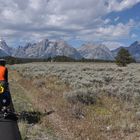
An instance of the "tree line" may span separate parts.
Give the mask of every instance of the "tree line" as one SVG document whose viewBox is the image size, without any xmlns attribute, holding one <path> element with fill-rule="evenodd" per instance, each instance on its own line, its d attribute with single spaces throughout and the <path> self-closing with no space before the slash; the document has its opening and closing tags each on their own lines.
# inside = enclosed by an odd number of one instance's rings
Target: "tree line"
<svg viewBox="0 0 140 140">
<path fill-rule="evenodd" d="M 129 64 L 133 62 L 136 62 L 134 58 L 131 55 L 128 50 L 127 50 L 123 48 L 121 48 L 117 54 L 117 55 L 114 61 L 108 60 L 103 60 L 91 59 L 87 59 L 83 58 L 79 60 L 74 59 L 66 56 L 60 56 L 45 58 L 18 58 L 9 56 L 7 57 L 1 57 L 7 61 L 7 64 L 12 64 L 10 65 L 15 64 L 29 63 L 34 62 L 114 62 L 119 66 L 127 66 L 127 64 Z"/>
</svg>

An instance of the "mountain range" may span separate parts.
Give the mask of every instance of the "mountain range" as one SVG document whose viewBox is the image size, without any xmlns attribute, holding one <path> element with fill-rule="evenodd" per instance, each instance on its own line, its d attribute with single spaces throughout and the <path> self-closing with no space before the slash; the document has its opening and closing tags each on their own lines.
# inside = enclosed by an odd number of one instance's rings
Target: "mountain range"
<svg viewBox="0 0 140 140">
<path fill-rule="evenodd" d="M 106 60 L 114 60 L 114 58 L 110 50 L 104 45 L 100 44 L 101 45 L 91 44 L 86 44 L 82 45 L 79 49 L 77 49 L 78 51 L 81 55 L 82 56 L 87 59 L 91 59 Z"/>
<path fill-rule="evenodd" d="M 37 43 L 31 44 L 32 43 L 27 43 L 24 47 L 20 46 L 17 48 L 13 54 L 13 56 L 19 57 L 30 58 L 46 58 L 58 56 L 65 56 L 70 57 L 76 59 L 81 59 L 82 57 L 78 51 L 74 48 L 70 46 L 65 42 L 61 40 L 57 41 L 50 41 L 47 39 L 45 39 Z"/>
<path fill-rule="evenodd" d="M 118 48 L 112 51 L 113 56 L 116 57 L 117 54 L 121 48 L 123 48 L 127 49 L 132 56 L 134 59 L 135 57 L 135 60 L 140 62 L 140 42 L 138 41 L 136 41 L 133 43 L 128 47 L 121 46 Z"/>
<path fill-rule="evenodd" d="M 99 44 L 83 44 L 80 48 L 76 49 L 66 43 L 65 41 L 61 40 L 53 41 L 46 39 L 43 40 L 36 43 L 28 43 L 24 46 L 20 46 L 16 48 L 9 47 L 5 41 L 4 40 L 0 40 L 0 57 L 9 56 L 11 56 L 23 58 L 46 58 L 58 56 L 65 56 L 76 59 L 86 58 L 87 59 L 109 60 L 114 60 L 115 57 L 120 49 L 123 48 L 127 49 L 131 54 L 137 61 L 140 61 L 140 42 L 136 41 L 133 43 L 128 47 L 121 46 L 118 48 L 114 50 L 110 51 L 105 45 Z"/>
</svg>

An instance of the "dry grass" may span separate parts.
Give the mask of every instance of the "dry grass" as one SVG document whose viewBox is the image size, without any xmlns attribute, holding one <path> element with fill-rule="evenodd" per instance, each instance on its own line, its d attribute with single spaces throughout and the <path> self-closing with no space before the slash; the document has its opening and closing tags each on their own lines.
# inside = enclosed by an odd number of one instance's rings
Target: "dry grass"
<svg viewBox="0 0 140 140">
<path fill-rule="evenodd" d="M 32 94 L 30 94 L 30 90 L 27 89 L 27 87 L 23 86 L 24 82 L 21 84 L 19 83 L 22 82 L 22 77 L 15 71 L 10 70 L 9 73 L 10 81 L 10 87 L 13 101 L 16 112 L 20 114 L 19 122 L 18 123 L 22 138 L 22 140 L 56 140 L 55 135 L 53 131 L 53 129 L 51 129 L 51 125 L 49 126 L 48 124 L 47 130 L 45 126 L 44 128 L 44 124 L 43 120 L 44 120 L 42 112 L 34 104 L 36 103 L 32 102 L 32 97 L 34 97 L 34 95 Z M 31 89 L 35 89 L 33 88 L 28 88 Z M 36 96 L 35 99 L 37 98 Z M 46 122 L 47 124 L 47 121 Z"/>
<path fill-rule="evenodd" d="M 53 139 L 62 139 L 66 140 L 70 139 L 81 140 L 85 139 L 90 140 L 137 140 L 140 138 L 139 131 L 140 133 L 139 120 L 136 116 L 136 113 L 140 111 L 140 87 L 139 89 L 140 79 L 139 73 L 140 71 L 140 64 L 132 64 L 125 68 L 120 68 L 113 64 L 95 63 L 96 64 L 86 63 L 34 63 L 32 64 L 16 65 L 15 67 L 18 74 L 18 82 L 23 89 L 27 98 L 25 98 L 25 102 L 29 102 L 38 111 L 42 112 L 42 113 L 54 110 L 54 113 L 43 117 L 40 122 L 40 127 L 36 129 L 47 128 L 44 130 L 54 136 Z"/>
</svg>

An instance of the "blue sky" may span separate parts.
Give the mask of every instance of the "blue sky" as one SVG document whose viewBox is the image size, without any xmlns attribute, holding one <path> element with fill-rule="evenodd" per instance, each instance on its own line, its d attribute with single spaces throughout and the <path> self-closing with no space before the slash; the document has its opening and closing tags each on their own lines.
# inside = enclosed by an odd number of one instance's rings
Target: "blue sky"
<svg viewBox="0 0 140 140">
<path fill-rule="evenodd" d="M 114 11 L 102 17 L 105 20 L 103 21 L 108 20 L 108 25 L 114 25 L 114 26 L 120 23 L 125 24 L 127 24 L 131 19 L 134 22 L 136 22 L 134 26 L 130 32 L 130 36 L 129 36 L 125 38 L 122 38 L 124 37 L 118 39 L 116 38 L 117 39 L 112 39 L 108 41 L 108 39 L 106 42 L 103 40 L 100 41 L 106 44 L 109 44 L 110 47 L 111 48 L 110 44 L 111 45 L 113 45 L 113 41 L 115 45 L 115 47 L 120 44 L 121 46 L 121 44 L 125 46 L 129 46 L 132 43 L 137 40 L 140 41 L 140 3 L 137 3 L 137 4 L 127 9 L 120 11 Z M 77 40 L 73 40 L 68 42 L 76 46 L 77 47 L 78 47 L 84 43 L 83 41 Z M 97 41 L 93 41 L 93 43 L 95 42 Z M 99 41 L 98 41 L 99 43 L 101 42 Z"/>
<path fill-rule="evenodd" d="M 72 1 L 68 0 L 23 0 L 1 0 L 0 5 L 0 15 L 1 19 L 0 26 L 0 36 L 7 42 L 9 46 L 15 47 L 19 45 L 23 45 L 28 42 L 37 42 L 45 38 L 52 40 L 57 40 L 62 39 L 68 42 L 71 46 L 75 47 L 79 47 L 85 43 L 100 43 L 105 44 L 108 48 L 113 49 L 118 47 L 122 45 L 124 46 L 128 46 L 135 41 L 140 39 L 140 0 L 76 0 Z"/>
<path fill-rule="evenodd" d="M 126 24 L 130 21 L 128 20 L 132 20 L 136 23 L 135 24 L 130 33 L 130 39 L 128 38 L 124 39 L 120 39 L 117 41 L 121 42 L 127 46 L 131 44 L 133 42 L 137 40 L 140 41 L 140 3 L 139 3 L 134 6 L 128 9 L 118 12 L 111 12 L 110 14 L 106 15 L 105 19 L 106 18 L 108 18 L 113 22 L 111 23 L 115 25 L 121 23 Z M 115 20 L 116 18 L 116 22 Z"/>
</svg>

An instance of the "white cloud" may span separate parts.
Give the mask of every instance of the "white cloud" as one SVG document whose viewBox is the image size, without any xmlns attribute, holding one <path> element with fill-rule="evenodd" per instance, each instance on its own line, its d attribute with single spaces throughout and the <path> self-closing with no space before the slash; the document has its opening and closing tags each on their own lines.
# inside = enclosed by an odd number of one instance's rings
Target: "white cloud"
<svg viewBox="0 0 140 140">
<path fill-rule="evenodd" d="M 131 18 L 128 23 L 124 24 L 123 23 L 119 23 L 115 25 L 111 25 L 101 26 L 102 27 L 98 26 L 96 28 L 84 30 L 79 32 L 78 38 L 80 38 L 84 40 L 91 41 L 89 40 L 96 41 L 101 41 L 105 40 L 103 41 L 113 40 L 118 41 L 120 39 L 127 39 L 129 38 L 130 40 L 131 34 L 131 30 L 132 32 L 133 28 L 135 28 L 136 23 Z"/>
<path fill-rule="evenodd" d="M 126 36 L 124 37 L 128 36 L 131 28 L 132 27 L 128 25 L 130 24 L 125 25 L 121 23 L 120 23 L 116 25 L 110 25 L 107 27 L 102 27 L 98 28 L 95 30 L 97 35 L 101 35 L 105 37 L 105 38 L 109 38 L 107 37 L 112 38 L 116 38 Z"/>
<path fill-rule="evenodd" d="M 110 41 L 106 41 L 106 42 L 101 43 L 105 45 L 111 50 L 113 50 L 121 46 L 125 46 L 123 43 Z"/>
<path fill-rule="evenodd" d="M 137 38 L 138 37 L 134 32 L 131 36 L 131 38 Z"/>
<path fill-rule="evenodd" d="M 107 24 L 111 22 L 111 20 L 107 18 L 107 19 L 104 20 L 104 24 Z"/>
<path fill-rule="evenodd" d="M 110 39 L 117 38 L 125 36 L 129 36 L 132 28 L 130 24 L 130 20 L 127 24 L 120 23 L 116 25 L 110 25 L 112 20 L 108 19 L 103 20 L 102 17 L 113 11 L 121 11 L 131 7 L 140 2 L 140 0 L 125 0 L 118 2 L 121 0 L 76 0 L 72 1 L 68 0 L 14 0 L 1 0 L 0 5 L 0 15 L 1 19 L 0 26 L 0 36 L 3 36 L 7 38 L 21 38 L 25 39 L 36 38 L 40 38 L 45 36 L 52 37 L 58 37 L 61 35 L 66 37 L 64 38 L 86 38 L 89 40 L 93 40 L 93 38 L 98 40 L 99 38 L 104 39 Z M 119 17 L 114 20 L 117 21 Z"/>
<path fill-rule="evenodd" d="M 29 2 L 29 6 L 32 8 L 36 10 L 40 9 L 41 6 L 39 5 L 41 4 L 40 0 L 30 0 Z"/>
<path fill-rule="evenodd" d="M 116 17 L 114 20 L 115 22 L 119 20 L 120 18 L 121 17 Z"/>
<path fill-rule="evenodd" d="M 121 11 L 132 7 L 136 4 L 140 2 L 140 0 L 122 0 L 121 2 L 117 0 L 109 0 L 109 10 L 112 11 Z"/>
</svg>

